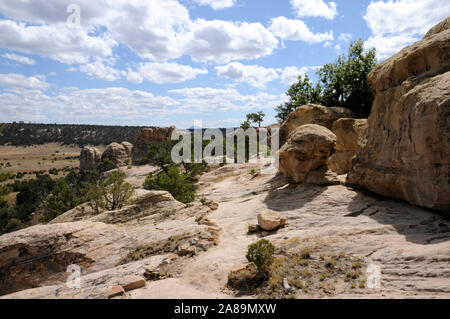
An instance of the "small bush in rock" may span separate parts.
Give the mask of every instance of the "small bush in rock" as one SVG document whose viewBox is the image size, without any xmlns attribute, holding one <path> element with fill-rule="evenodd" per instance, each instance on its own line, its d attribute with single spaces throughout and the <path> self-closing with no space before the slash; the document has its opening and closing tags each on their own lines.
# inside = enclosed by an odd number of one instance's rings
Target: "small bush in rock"
<svg viewBox="0 0 450 319">
<path fill-rule="evenodd" d="M 258 269 L 262 271 L 267 272 L 274 260 L 273 256 L 275 249 L 274 245 L 267 240 L 263 239 L 253 244 L 249 245 L 248 250 L 246 257 L 249 262 L 253 262 L 258 268 Z"/>
</svg>

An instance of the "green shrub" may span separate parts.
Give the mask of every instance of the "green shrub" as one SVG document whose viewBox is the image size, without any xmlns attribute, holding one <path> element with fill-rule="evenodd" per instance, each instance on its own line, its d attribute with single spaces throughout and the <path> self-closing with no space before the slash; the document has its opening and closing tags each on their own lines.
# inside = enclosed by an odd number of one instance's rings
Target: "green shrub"
<svg viewBox="0 0 450 319">
<path fill-rule="evenodd" d="M 273 256 L 275 249 L 274 245 L 265 239 L 262 239 L 257 242 L 253 244 L 249 245 L 248 250 L 246 257 L 249 262 L 253 262 L 257 266 L 259 270 L 267 272 L 274 260 Z"/>
<path fill-rule="evenodd" d="M 88 191 L 89 204 L 93 208 L 95 212 L 99 213 L 101 209 L 111 211 L 123 208 L 125 204 L 132 196 L 134 192 L 133 186 L 125 181 L 126 174 L 121 171 L 115 171 L 104 181 L 102 181 L 97 184 L 92 184 Z"/>
<path fill-rule="evenodd" d="M 181 172 L 176 166 L 171 166 L 167 168 L 167 172 L 163 171 L 156 173 L 149 174 L 146 179 L 144 184 L 144 188 L 148 190 L 163 190 L 167 191 L 173 195 L 175 199 L 183 203 L 187 203 L 191 202 L 195 200 L 195 188 L 190 178 L 190 174 Z"/>
<path fill-rule="evenodd" d="M 109 171 L 117 168 L 117 164 L 116 166 L 109 158 L 104 158 L 100 164 L 98 164 L 97 168 L 96 168 L 99 173 L 101 173 Z"/>
</svg>

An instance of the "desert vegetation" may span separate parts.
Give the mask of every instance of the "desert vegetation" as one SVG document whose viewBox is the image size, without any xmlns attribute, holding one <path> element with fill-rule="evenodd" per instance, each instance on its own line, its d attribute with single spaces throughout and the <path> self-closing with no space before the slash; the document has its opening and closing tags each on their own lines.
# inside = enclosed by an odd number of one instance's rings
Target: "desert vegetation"
<svg viewBox="0 0 450 319">
<path fill-rule="evenodd" d="M 372 90 L 367 78 L 369 73 L 375 66 L 377 62 L 375 48 L 364 52 L 364 44 L 361 39 L 351 43 L 347 54 L 341 55 L 336 62 L 327 64 L 321 67 L 317 72 L 318 80 L 315 86 L 307 75 L 299 75 L 297 82 L 292 85 L 286 93 L 289 98 L 288 102 L 276 107 L 277 117 L 282 123 L 286 119 L 288 115 L 300 106 L 308 104 L 318 104 L 330 107 L 344 107 L 352 111 L 357 116 L 361 118 L 366 118 L 369 116 L 374 98 Z"/>
</svg>

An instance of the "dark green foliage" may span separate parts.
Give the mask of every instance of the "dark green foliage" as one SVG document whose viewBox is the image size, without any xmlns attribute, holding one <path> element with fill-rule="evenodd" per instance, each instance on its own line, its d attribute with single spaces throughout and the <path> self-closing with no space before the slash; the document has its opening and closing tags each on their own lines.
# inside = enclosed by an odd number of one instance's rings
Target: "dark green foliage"
<svg viewBox="0 0 450 319">
<path fill-rule="evenodd" d="M 126 174 L 121 171 L 114 171 L 105 181 L 101 181 L 98 185 L 97 190 L 98 194 L 100 195 L 101 204 L 101 208 L 111 211 L 122 208 L 126 202 L 130 199 L 134 192 L 133 186 L 125 181 Z M 97 202 L 98 205 L 100 202 Z"/>
<path fill-rule="evenodd" d="M 247 114 L 247 121 L 245 122 L 252 123 L 258 123 L 258 127 L 261 127 L 261 123 L 263 122 L 265 115 L 262 111 L 261 111 L 257 113 L 253 113 Z"/>
<path fill-rule="evenodd" d="M 320 82 L 323 86 L 321 97 L 322 103 L 326 106 L 338 106 L 345 107 L 351 110 L 359 117 L 369 117 L 374 97 L 373 96 L 372 89 L 367 78 L 370 72 L 376 64 L 376 53 L 375 48 L 364 53 L 364 44 L 362 40 L 357 40 L 350 44 L 348 55 L 343 55 L 338 58 L 337 62 L 324 65 L 318 72 Z"/>
<path fill-rule="evenodd" d="M 19 123 L 15 123 L 4 124 L 3 128 L 0 135 L 0 145 L 10 143 L 15 146 L 28 146 L 38 144 L 42 144 L 54 142 L 66 145 L 77 145 L 81 147 L 88 145 L 107 145 L 113 142 L 122 141 L 128 141 L 134 144 L 137 139 L 139 133 L 143 127 L 113 126 L 85 125 L 72 125 Z"/>
<path fill-rule="evenodd" d="M 258 268 L 260 270 L 265 272 L 269 270 L 269 266 L 270 267 L 274 260 L 273 256 L 275 249 L 274 245 L 269 241 L 265 239 L 262 239 L 257 242 L 248 246 L 248 251 L 246 257 L 249 262 L 253 262 Z"/>
<path fill-rule="evenodd" d="M 167 140 L 163 142 L 154 142 L 150 143 L 147 149 L 147 154 L 145 158 L 141 161 L 141 165 L 149 164 L 157 166 L 163 170 L 167 172 L 167 166 L 173 164 L 171 157 L 171 153 L 172 149 L 178 142 L 178 141 Z"/>
<path fill-rule="evenodd" d="M 287 93 L 289 101 L 276 107 L 277 117 L 282 123 L 290 113 L 299 107 L 306 104 L 319 104 L 330 107 L 344 107 L 353 111 L 357 117 L 364 118 L 369 116 L 374 98 L 372 90 L 367 78 L 370 72 L 377 63 L 375 48 L 364 52 L 364 44 L 361 39 L 351 43 L 348 54 L 341 55 L 335 63 L 326 64 L 317 71 L 318 78 L 318 82 L 315 87 L 307 75 L 298 77 L 298 81 L 291 86 Z"/>
<path fill-rule="evenodd" d="M 96 169 L 99 173 L 103 173 L 117 168 L 117 165 L 112 162 L 109 158 L 103 158 L 101 163 L 99 164 L 98 164 Z"/>
<path fill-rule="evenodd" d="M 195 197 L 195 190 L 194 186 L 192 182 L 190 173 L 184 173 L 180 171 L 178 167 L 174 166 L 169 166 L 166 171 L 162 171 L 154 173 L 148 175 L 144 184 L 144 188 L 150 190 L 163 190 L 167 191 L 172 194 L 174 198 L 183 203 L 188 203 L 194 201 Z"/>
<path fill-rule="evenodd" d="M 287 102 L 276 107 L 277 116 L 276 117 L 282 122 L 287 119 L 288 115 L 300 106 L 308 104 L 320 103 L 321 88 L 318 84 L 314 89 L 313 84 L 308 75 L 298 75 L 298 81 L 291 86 L 286 94 L 289 98 L 288 102 Z"/>
</svg>

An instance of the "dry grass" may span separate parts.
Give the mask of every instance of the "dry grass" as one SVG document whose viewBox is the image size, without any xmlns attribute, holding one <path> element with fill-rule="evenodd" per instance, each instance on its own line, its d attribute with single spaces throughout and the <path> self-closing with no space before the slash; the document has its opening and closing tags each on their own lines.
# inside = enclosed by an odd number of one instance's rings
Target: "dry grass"
<svg viewBox="0 0 450 319">
<path fill-rule="evenodd" d="M 82 149 L 77 146 L 72 146 L 62 145 L 55 143 L 24 147 L 6 146 L 0 146 L 0 167 L 2 171 L 9 172 L 13 174 L 28 172 L 23 178 L 25 180 L 35 178 L 35 174 L 32 172 L 41 171 L 45 171 L 46 174 L 52 168 L 61 169 L 66 167 L 71 168 L 75 168 L 79 167 L 79 162 L 78 157 Z M 63 177 L 66 173 L 60 172 L 58 176 L 54 175 L 50 175 L 53 177 Z M 104 151 L 104 147 L 98 147 L 100 151 Z"/>
<path fill-rule="evenodd" d="M 330 255 L 322 254 L 314 249 L 315 245 L 307 241 L 303 241 L 291 239 L 280 244 L 276 252 L 277 256 L 270 269 L 270 276 L 268 281 L 256 291 L 258 298 L 277 298 L 281 299 L 290 298 L 306 298 L 337 295 L 338 293 L 350 292 L 354 293 L 365 289 L 364 263 L 359 258 L 342 253 Z M 291 288 L 287 290 L 283 283 L 285 278 Z"/>
</svg>

